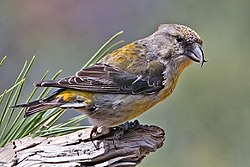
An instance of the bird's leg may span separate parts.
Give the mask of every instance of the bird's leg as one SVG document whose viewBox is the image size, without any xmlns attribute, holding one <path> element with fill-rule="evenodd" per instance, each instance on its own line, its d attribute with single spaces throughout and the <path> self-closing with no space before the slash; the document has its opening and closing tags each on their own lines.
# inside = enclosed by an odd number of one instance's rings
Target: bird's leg
<svg viewBox="0 0 250 167">
<path fill-rule="evenodd" d="M 114 133 L 113 140 L 114 147 L 116 148 L 115 141 L 115 140 L 119 140 L 123 137 L 126 132 L 130 130 L 137 129 L 140 125 L 139 121 L 138 120 L 134 120 L 136 121 L 126 122 L 114 128 L 118 130 Z"/>
<path fill-rule="evenodd" d="M 100 144 L 98 140 L 96 140 L 97 142 L 97 144 L 94 143 L 94 137 L 95 139 L 101 136 L 109 133 L 110 131 L 110 127 L 104 126 L 99 126 L 99 127 L 95 125 L 92 129 L 90 133 L 90 137 L 89 139 L 93 144 L 94 146 L 97 150 L 100 149 L 99 144 Z"/>
<path fill-rule="evenodd" d="M 93 139 L 93 135 L 95 135 L 99 132 L 97 131 L 98 127 L 96 126 L 94 126 L 90 133 L 90 139 L 94 146 L 98 151 L 99 147 L 96 147 L 98 146 L 94 143 Z"/>
</svg>

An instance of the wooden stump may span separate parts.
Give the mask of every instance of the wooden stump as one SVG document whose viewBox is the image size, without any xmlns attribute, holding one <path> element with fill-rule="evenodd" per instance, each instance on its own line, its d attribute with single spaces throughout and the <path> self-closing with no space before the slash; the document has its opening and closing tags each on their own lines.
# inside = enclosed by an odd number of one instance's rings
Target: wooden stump
<svg viewBox="0 0 250 167">
<path fill-rule="evenodd" d="M 94 166 L 98 167 L 109 166 L 135 166 L 140 163 L 143 158 L 148 154 L 155 151 L 163 145 L 164 137 L 164 132 L 161 128 L 154 126 L 141 125 L 138 127 L 127 131 L 120 140 L 114 140 L 114 135 L 117 130 L 113 129 L 112 130 L 108 129 L 104 130 L 95 137 L 93 141 L 98 147 L 98 149 L 95 148 L 93 143 L 89 138 L 92 128 L 89 128 L 65 135 L 51 138 L 39 137 L 35 138 L 27 137 L 9 143 L 4 147 L 0 149 L 0 166 L 15 166 L 19 167 L 42 166 L 66 167 L 73 166 L 73 167 L 80 166 Z"/>
</svg>

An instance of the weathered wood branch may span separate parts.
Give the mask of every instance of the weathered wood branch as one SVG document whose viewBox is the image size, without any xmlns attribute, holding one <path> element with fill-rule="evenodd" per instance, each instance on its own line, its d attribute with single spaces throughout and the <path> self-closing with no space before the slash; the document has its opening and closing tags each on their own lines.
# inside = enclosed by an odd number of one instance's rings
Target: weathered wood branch
<svg viewBox="0 0 250 167">
<path fill-rule="evenodd" d="M 93 144 L 89 139 L 90 133 L 92 128 L 82 130 L 69 134 L 61 136 L 48 138 L 42 137 L 33 138 L 27 137 L 9 143 L 4 147 L 0 149 L 0 166 L 15 166 L 19 167 L 32 166 L 68 166 L 121 166 L 137 166 L 145 156 L 151 152 L 155 151 L 163 145 L 164 137 L 164 132 L 161 128 L 154 126 L 145 126 L 141 125 L 135 129 L 129 130 L 124 134 L 122 138 L 118 140 L 114 140 L 114 135 L 117 131 L 115 129 L 109 130 L 104 130 L 95 137 L 93 141 L 100 149 L 96 149 Z"/>
</svg>

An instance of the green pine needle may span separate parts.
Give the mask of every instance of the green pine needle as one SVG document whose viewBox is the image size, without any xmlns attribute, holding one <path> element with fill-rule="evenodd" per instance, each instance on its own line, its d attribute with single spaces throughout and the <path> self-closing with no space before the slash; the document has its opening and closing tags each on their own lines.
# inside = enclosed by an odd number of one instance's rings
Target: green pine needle
<svg viewBox="0 0 250 167">
<path fill-rule="evenodd" d="M 7 57 L 8 56 L 4 56 L 0 62 L 0 67 L 1 67 Z"/>
</svg>

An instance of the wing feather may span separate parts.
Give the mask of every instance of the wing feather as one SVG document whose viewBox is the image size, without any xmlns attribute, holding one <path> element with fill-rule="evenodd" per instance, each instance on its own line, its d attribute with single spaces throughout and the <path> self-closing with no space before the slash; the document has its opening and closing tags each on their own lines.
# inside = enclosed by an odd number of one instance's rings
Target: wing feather
<svg viewBox="0 0 250 167">
<path fill-rule="evenodd" d="M 96 64 L 90 67 L 82 69 L 75 74 L 77 75 L 68 77 L 58 80 L 54 80 L 40 81 L 34 84 L 35 86 L 42 87 L 54 87 L 74 89 L 85 91 L 105 93 L 114 93 L 135 94 L 151 94 L 157 92 L 163 88 L 162 81 L 163 83 L 163 79 L 162 75 L 151 76 L 147 75 L 140 75 L 132 74 L 116 69 L 111 66 L 104 64 Z"/>
</svg>

